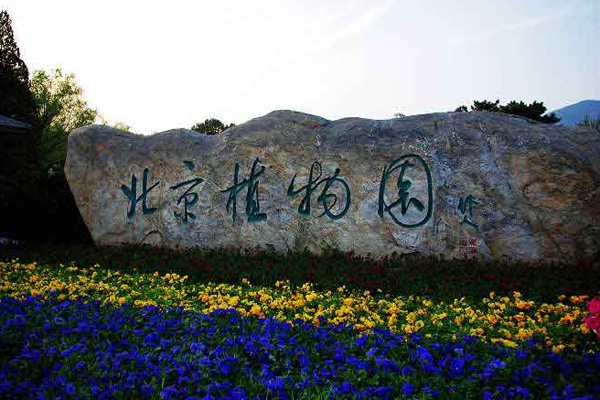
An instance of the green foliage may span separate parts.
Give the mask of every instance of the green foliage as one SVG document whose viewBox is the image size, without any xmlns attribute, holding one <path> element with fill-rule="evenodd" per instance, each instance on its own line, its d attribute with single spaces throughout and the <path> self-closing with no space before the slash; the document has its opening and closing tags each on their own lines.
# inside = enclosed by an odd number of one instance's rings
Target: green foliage
<svg viewBox="0 0 600 400">
<path fill-rule="evenodd" d="M 395 115 L 394 113 L 394 118 L 398 118 L 397 119 L 406 117 L 406 115 L 402 113 L 396 113 Z"/>
<path fill-rule="evenodd" d="M 531 104 L 527 104 L 522 101 L 511 101 L 505 105 L 501 105 L 499 100 L 493 101 L 495 102 L 485 100 L 481 101 L 474 101 L 470 111 L 479 111 L 500 112 L 509 114 L 522 116 L 543 123 L 555 123 L 560 121 L 560 117 L 553 113 L 545 115 L 546 109 L 542 102 L 535 101 Z M 455 112 L 469 112 L 466 106 L 462 105 L 455 110 Z"/>
<path fill-rule="evenodd" d="M 579 122 L 577 126 L 578 126 L 585 129 L 598 131 L 600 134 L 600 116 L 595 118 L 595 119 L 591 117 L 587 114 L 583 119 L 583 120 Z"/>
<path fill-rule="evenodd" d="M 224 124 L 219 120 L 214 118 L 206 119 L 204 122 L 195 124 L 191 128 L 192 130 L 210 135 L 216 135 L 221 133 L 227 129 L 236 125 L 232 123 L 228 125 Z"/>
<path fill-rule="evenodd" d="M 43 156 L 42 171 L 62 171 L 66 157 L 66 149 L 68 134 L 73 129 L 94 123 L 99 111 L 88 107 L 86 101 L 82 99 L 83 91 L 77 84 L 73 74 L 67 75 L 63 73 L 61 69 L 55 69 L 51 75 L 42 70 L 34 71 L 31 83 L 31 92 L 37 106 L 38 116 L 42 126 L 42 136 L 41 145 Z"/>
</svg>

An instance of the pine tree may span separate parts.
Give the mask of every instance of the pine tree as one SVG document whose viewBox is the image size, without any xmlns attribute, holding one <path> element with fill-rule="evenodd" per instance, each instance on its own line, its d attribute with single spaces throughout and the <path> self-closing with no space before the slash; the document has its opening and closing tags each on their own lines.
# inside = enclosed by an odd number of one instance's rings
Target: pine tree
<svg viewBox="0 0 600 400">
<path fill-rule="evenodd" d="M 210 119 L 206 119 L 203 123 L 198 123 L 191 127 L 191 131 L 192 130 L 203 133 L 209 135 L 216 135 L 221 133 L 227 129 L 228 129 L 236 125 L 232 123 L 228 125 L 215 118 Z"/>
<path fill-rule="evenodd" d="M 29 89 L 29 73 L 26 65 L 20 57 L 19 49 L 15 41 L 11 24 L 11 20 L 6 10 L 0 13 L 0 114 L 12 118 L 29 123 L 34 125 L 36 121 L 36 108 Z"/>
<path fill-rule="evenodd" d="M 500 112 L 509 114 L 522 116 L 539 122 L 552 124 L 561 120 L 555 113 L 545 114 L 547 109 L 542 102 L 535 101 L 531 104 L 527 104 L 522 101 L 511 101 L 505 105 L 500 105 L 500 100 L 492 101 L 485 100 L 481 101 L 474 101 L 470 111 L 483 111 Z M 463 105 L 457 108 L 454 112 L 468 112 L 467 107 Z"/>
<path fill-rule="evenodd" d="M 36 107 L 30 92 L 30 85 L 27 66 L 20 57 L 20 53 L 14 38 L 10 17 L 6 11 L 0 11 L 0 114 L 7 117 L 31 124 L 33 128 L 28 132 L 22 132 L 17 135 L 5 134 L 0 134 L 0 205 L 0 235 L 7 235 L 11 237 L 19 237 L 18 233 L 20 228 L 27 225 L 28 220 L 19 220 L 19 216 L 28 215 L 28 204 L 27 200 L 35 190 L 34 184 L 37 168 L 38 151 L 37 140 L 39 136 Z"/>
<path fill-rule="evenodd" d="M 546 109 L 542 102 L 535 101 L 531 104 L 527 104 L 522 101 L 518 102 L 512 101 L 500 107 L 500 111 L 505 113 L 522 116 L 545 123 L 549 123 L 551 124 L 560 121 L 561 118 L 552 113 L 545 115 Z"/>
</svg>

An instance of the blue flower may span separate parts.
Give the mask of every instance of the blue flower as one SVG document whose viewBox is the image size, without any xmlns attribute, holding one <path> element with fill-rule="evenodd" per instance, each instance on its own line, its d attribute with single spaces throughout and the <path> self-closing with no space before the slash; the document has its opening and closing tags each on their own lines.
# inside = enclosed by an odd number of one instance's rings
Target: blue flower
<svg viewBox="0 0 600 400">
<path fill-rule="evenodd" d="M 75 392 L 75 388 L 73 384 L 69 383 L 67 384 L 66 384 L 64 389 L 66 394 L 73 395 Z"/>
<path fill-rule="evenodd" d="M 493 359 L 491 362 L 486 365 L 482 374 L 481 375 L 482 378 L 490 378 L 496 375 L 497 370 L 503 369 L 506 365 L 505 362 L 502 361 L 498 359 Z"/>
<path fill-rule="evenodd" d="M 422 346 L 417 346 L 416 355 L 417 358 L 421 364 L 433 363 L 433 358 L 431 354 L 428 349 Z"/>
<path fill-rule="evenodd" d="M 464 359 L 460 358 L 453 358 L 450 365 L 449 376 L 452 380 L 453 379 L 459 376 L 462 376 L 464 372 L 464 366 L 465 364 Z"/>
<path fill-rule="evenodd" d="M 228 375 L 232 372 L 234 365 L 233 361 L 231 357 L 228 357 L 228 358 L 220 363 L 219 367 L 219 371 L 224 375 Z"/>
<path fill-rule="evenodd" d="M 369 358 L 374 358 L 379 348 L 373 347 L 367 351 L 366 356 Z"/>
<path fill-rule="evenodd" d="M 527 389 L 523 387 L 517 386 L 516 389 L 516 393 L 526 398 L 530 396 L 530 391 Z"/>
<path fill-rule="evenodd" d="M 179 391 L 173 386 L 167 386 L 162 390 L 160 394 L 162 399 L 168 400 L 176 397 L 179 395 Z"/>
<path fill-rule="evenodd" d="M 404 383 L 401 388 L 402 392 L 405 396 L 410 397 L 415 393 L 415 389 L 413 385 L 409 383 Z"/>
<path fill-rule="evenodd" d="M 518 349 L 515 351 L 515 355 L 518 359 L 522 360 L 526 358 L 528 354 L 528 350 L 526 349 Z"/>
<path fill-rule="evenodd" d="M 431 388 L 427 385 L 426 384 L 423 388 L 423 391 L 430 394 L 434 397 L 438 397 L 437 396 L 439 392 L 438 391 Z"/>
<path fill-rule="evenodd" d="M 391 399 L 394 389 L 392 386 L 383 386 L 376 388 L 374 391 L 374 395 L 379 398 L 387 399 Z"/>
</svg>

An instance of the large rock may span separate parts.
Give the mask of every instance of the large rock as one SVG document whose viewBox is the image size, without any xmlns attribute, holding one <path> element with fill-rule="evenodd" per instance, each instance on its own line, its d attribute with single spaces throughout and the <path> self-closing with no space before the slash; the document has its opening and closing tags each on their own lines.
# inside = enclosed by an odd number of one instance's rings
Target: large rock
<svg viewBox="0 0 600 400">
<path fill-rule="evenodd" d="M 82 215 L 96 244 L 145 243 L 175 247 L 272 247 L 278 250 L 309 248 L 315 252 L 327 247 L 375 256 L 411 252 L 486 259 L 567 260 L 598 257 L 600 244 L 600 136 L 596 133 L 536 123 L 527 119 L 499 113 L 439 113 L 388 120 L 350 118 L 334 121 L 293 111 L 277 111 L 227 130 L 221 136 L 209 136 L 181 128 L 144 137 L 102 126 L 87 126 L 70 133 L 65 174 Z"/>
</svg>

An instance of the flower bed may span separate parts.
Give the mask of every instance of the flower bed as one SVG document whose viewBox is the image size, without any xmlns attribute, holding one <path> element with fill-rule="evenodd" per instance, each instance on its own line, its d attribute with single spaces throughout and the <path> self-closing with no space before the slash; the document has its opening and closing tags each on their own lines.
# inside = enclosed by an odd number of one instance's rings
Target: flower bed
<svg viewBox="0 0 600 400">
<path fill-rule="evenodd" d="M 515 398 L 600 399 L 600 342 L 596 331 L 600 320 L 600 300 L 589 301 L 588 295 L 561 295 L 551 302 L 528 300 L 518 292 L 500 296 L 492 293 L 478 300 L 461 297 L 448 302 L 418 295 L 394 296 L 380 290 L 358 291 L 340 287 L 334 290 L 320 290 L 310 283 L 297 286 L 281 280 L 270 286 L 253 285 L 245 278 L 238 284 L 199 283 L 179 274 L 108 269 L 96 266 L 25 264 L 16 260 L 0 263 L 0 398 L 98 398 L 109 399 L 132 398 L 233 398 L 411 398 L 502 399 Z"/>
<path fill-rule="evenodd" d="M 188 277 L 175 274 L 124 273 L 104 269 L 97 265 L 86 268 L 71 266 L 46 266 L 35 264 L 23 264 L 16 262 L 0 263 L 0 295 L 21 298 L 40 295 L 43 299 L 55 293 L 58 299 L 92 299 L 119 304 L 128 303 L 136 306 L 155 305 L 166 307 L 182 306 L 187 309 L 208 314 L 217 309 L 234 308 L 241 316 L 271 317 L 288 322 L 299 318 L 314 324 L 351 324 L 357 332 L 368 332 L 376 327 L 387 329 L 393 333 L 435 335 L 444 340 L 450 341 L 463 334 L 478 336 L 487 342 L 503 342 L 506 346 L 514 347 L 533 338 L 558 353 L 569 347 L 583 350 L 600 348 L 584 321 L 588 314 L 585 305 L 586 296 L 561 296 L 553 303 L 541 303 L 525 299 L 516 291 L 510 296 L 499 297 L 492 293 L 486 298 L 476 301 L 461 298 L 450 302 L 435 302 L 428 298 L 416 296 L 402 296 L 394 297 L 381 293 L 347 291 L 343 286 L 332 292 L 315 290 L 309 283 L 293 288 L 287 282 L 278 282 L 272 287 L 257 287 L 244 280 L 241 285 L 188 283 Z"/>
<path fill-rule="evenodd" d="M 318 256 L 302 250 L 282 254 L 262 249 L 233 250 L 229 249 L 197 249 L 177 250 L 147 246 L 103 247 L 67 245 L 54 246 L 44 245 L 29 245 L 25 246 L 0 246 L 0 261 L 20 258 L 24 263 L 43 262 L 52 265 L 75 263 L 82 266 L 98 263 L 104 268 L 110 268 L 124 272 L 137 270 L 152 273 L 158 269 L 161 275 L 174 272 L 198 282 L 206 283 L 213 282 L 239 284 L 243 277 L 258 285 L 273 286 L 275 282 L 289 280 L 295 287 L 311 281 L 320 290 L 333 290 L 344 285 L 349 289 L 375 292 L 380 289 L 392 296 L 424 295 L 439 301 L 451 301 L 455 298 L 481 299 L 493 291 L 502 297 L 518 290 L 525 297 L 539 301 L 552 302 L 560 295 L 596 295 L 600 286 L 600 261 L 590 262 L 575 260 L 571 263 L 474 262 L 462 260 L 448 260 L 410 256 L 389 257 L 376 260 L 351 253 L 328 251 Z"/>
<path fill-rule="evenodd" d="M 459 337 L 454 344 L 418 335 L 395 335 L 386 330 L 374 329 L 373 334 L 358 336 L 346 325 L 327 325 L 318 327 L 297 320 L 294 325 L 270 318 L 245 318 L 232 310 L 216 310 L 208 315 L 178 308 L 165 310 L 155 306 L 136 307 L 125 304 L 117 307 L 97 301 L 61 301 L 51 295 L 49 300 L 1 298 L 0 303 L 0 339 L 3 351 L 0 356 L 0 396 L 5 397 L 48 399 L 96 398 L 229 399 L 260 398 L 416 398 L 495 399 L 524 398 L 591 399 L 599 397 L 600 354 L 566 350 L 561 356 L 537 347 L 530 340 L 520 350 L 484 342 L 476 337 Z"/>
</svg>

